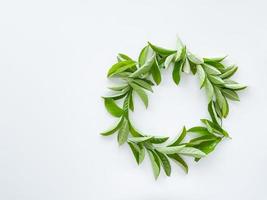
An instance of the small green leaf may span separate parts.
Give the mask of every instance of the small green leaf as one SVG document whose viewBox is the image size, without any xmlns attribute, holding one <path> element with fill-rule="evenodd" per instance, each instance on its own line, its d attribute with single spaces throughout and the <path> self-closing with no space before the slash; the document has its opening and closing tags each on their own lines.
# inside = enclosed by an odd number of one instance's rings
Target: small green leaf
<svg viewBox="0 0 267 200">
<path fill-rule="evenodd" d="M 219 70 L 212 66 L 207 64 L 204 64 L 202 65 L 207 74 L 214 75 L 220 75 L 221 73 Z"/>
<path fill-rule="evenodd" d="M 166 56 L 170 55 L 176 52 L 177 51 L 165 49 L 161 47 L 156 46 L 152 44 L 149 42 L 148 43 L 153 50 L 157 53 L 161 55 Z"/>
<path fill-rule="evenodd" d="M 140 165 L 143 161 L 145 157 L 145 149 L 143 145 L 142 144 L 138 144 L 139 148 L 140 148 L 139 159 L 139 163 Z"/>
<path fill-rule="evenodd" d="M 101 133 L 101 135 L 106 136 L 112 135 L 113 134 L 119 130 L 117 129 L 120 129 L 122 125 L 124 118 L 120 118 L 122 119 L 113 127 L 112 128 Z"/>
<path fill-rule="evenodd" d="M 138 165 L 139 163 L 139 159 L 140 149 L 138 145 L 130 142 L 128 142 L 128 144 L 130 147 L 134 156 L 137 163 Z"/>
<path fill-rule="evenodd" d="M 160 147 L 156 149 L 162 153 L 167 154 L 172 154 L 180 152 L 180 150 L 184 148 L 186 146 L 184 145 L 179 145 L 181 146 L 176 146 L 164 147 Z"/>
<path fill-rule="evenodd" d="M 220 77 L 212 75 L 209 75 L 209 80 L 214 84 L 224 84 L 224 82 Z"/>
<path fill-rule="evenodd" d="M 205 82 L 205 88 L 208 99 L 208 103 L 209 102 L 212 100 L 214 93 L 214 89 L 212 85 L 208 79 L 206 79 Z"/>
<path fill-rule="evenodd" d="M 184 126 L 181 133 L 178 138 L 173 141 L 169 146 L 168 144 L 169 148 L 171 146 L 177 146 L 182 142 L 185 137 L 187 132 L 185 126 Z"/>
<path fill-rule="evenodd" d="M 129 77 L 134 78 L 138 77 L 143 74 L 147 73 L 151 68 L 154 62 L 155 54 L 151 54 L 153 55 L 148 59 L 146 61 L 143 65 L 129 76 Z"/>
<path fill-rule="evenodd" d="M 131 111 L 134 111 L 134 106 L 133 99 L 132 90 L 129 95 L 129 107 Z"/>
<path fill-rule="evenodd" d="M 105 106 L 108 112 L 112 115 L 116 117 L 121 117 L 123 113 L 123 110 L 117 105 L 113 99 L 109 98 L 104 98 L 104 100 Z"/>
<path fill-rule="evenodd" d="M 157 151 L 155 151 L 158 157 L 161 162 L 161 163 L 166 175 L 169 176 L 170 176 L 171 172 L 171 166 L 169 161 L 167 157 L 163 154 Z"/>
<path fill-rule="evenodd" d="M 218 120 L 216 116 L 216 112 L 214 107 L 214 103 L 212 100 L 208 105 L 208 111 L 210 115 L 213 122 L 219 125 L 219 124 Z"/>
<path fill-rule="evenodd" d="M 213 135 L 203 135 L 205 136 L 198 137 L 193 139 L 189 141 L 189 145 L 191 146 L 195 146 L 200 144 L 204 142 L 217 140 L 218 137 L 217 137 Z"/>
<path fill-rule="evenodd" d="M 157 179 L 160 173 L 160 164 L 159 160 L 157 156 L 153 151 L 149 150 L 147 150 L 148 152 L 152 167 L 153 171 L 153 172 L 155 179 Z"/>
<path fill-rule="evenodd" d="M 144 90 L 138 85 L 134 83 L 130 83 L 130 84 L 133 89 L 139 96 L 143 102 L 146 108 L 148 107 L 148 98 Z"/>
<path fill-rule="evenodd" d="M 206 156 L 206 154 L 202 151 L 196 148 L 192 147 L 185 147 L 181 149 L 180 148 L 179 152 L 176 153 L 183 155 L 190 156 L 197 158 L 200 158 Z"/>
<path fill-rule="evenodd" d="M 134 79 L 133 82 L 137 84 L 143 88 L 149 91 L 153 92 L 151 85 L 145 81 L 141 79 Z"/>
<path fill-rule="evenodd" d="M 137 130 L 136 130 L 130 122 L 131 121 L 128 121 L 129 125 L 129 130 L 132 136 L 135 137 L 143 137 L 143 135 Z"/>
<path fill-rule="evenodd" d="M 152 138 L 154 137 L 152 136 L 144 136 L 142 137 L 133 137 L 128 139 L 128 141 L 135 143 L 138 143 L 147 141 L 151 139 Z"/>
<path fill-rule="evenodd" d="M 157 85 L 159 85 L 161 81 L 161 74 L 160 72 L 158 63 L 156 59 L 155 60 L 155 61 L 152 66 L 151 71 L 153 79 Z"/>
<path fill-rule="evenodd" d="M 235 101 L 239 101 L 239 97 L 237 93 L 235 91 L 228 89 L 222 89 L 221 91 L 225 97 L 226 97 L 231 100 Z"/>
<path fill-rule="evenodd" d="M 236 72 L 238 68 L 237 66 L 234 66 L 227 68 L 225 72 L 219 76 L 224 79 L 226 78 L 229 78 L 234 75 L 235 71 Z"/>
<path fill-rule="evenodd" d="M 109 69 L 108 73 L 108 77 L 112 76 L 116 74 L 124 71 L 135 66 L 136 65 L 134 61 L 130 60 L 125 60 L 127 61 L 121 61 L 115 64 Z"/>
<path fill-rule="evenodd" d="M 241 90 L 246 88 L 248 86 L 246 86 L 242 84 L 224 84 L 224 87 L 229 89 L 236 90 Z"/>
<path fill-rule="evenodd" d="M 227 56 L 222 56 L 224 57 L 210 58 L 203 58 L 204 60 L 204 62 L 220 62 L 224 60 Z"/>
<path fill-rule="evenodd" d="M 117 58 L 119 62 L 122 61 L 133 60 L 128 56 L 124 54 L 120 53 L 119 53 L 117 57 Z"/>
<path fill-rule="evenodd" d="M 150 142 L 154 144 L 159 144 L 163 143 L 168 140 L 169 137 L 161 136 L 153 136 L 155 137 L 151 138 Z"/>
<path fill-rule="evenodd" d="M 187 174 L 188 172 L 188 166 L 184 160 L 181 158 L 183 157 L 181 157 L 177 154 L 169 154 L 171 155 L 167 155 L 167 156 L 177 162 L 177 165 L 178 163 L 181 167 L 182 165 L 182 167 Z"/>
<path fill-rule="evenodd" d="M 183 64 L 183 72 L 187 73 L 188 75 L 190 72 L 190 65 L 188 59 L 185 59 L 185 62 Z"/>
<path fill-rule="evenodd" d="M 145 63 L 148 55 L 149 47 L 148 45 L 144 47 L 139 55 L 138 61 L 141 67 L 144 63 Z"/>
<path fill-rule="evenodd" d="M 119 145 L 121 145 L 125 143 L 127 141 L 129 132 L 129 128 L 127 120 L 124 120 L 120 129 L 119 130 L 118 135 L 118 139 L 117 137 Z"/>
<path fill-rule="evenodd" d="M 121 91 L 127 88 L 129 86 L 127 85 L 123 85 L 119 86 L 110 87 L 108 88 L 114 91 Z"/>
<path fill-rule="evenodd" d="M 204 62 L 204 60 L 202 58 L 195 55 L 190 52 L 188 52 L 187 55 L 188 59 L 192 62 L 197 65 L 203 64 Z"/>
<path fill-rule="evenodd" d="M 188 132 L 197 133 L 201 135 L 207 135 L 211 134 L 207 129 L 207 128 L 199 126 L 195 126 L 197 127 L 193 127 L 186 131 Z"/>
<path fill-rule="evenodd" d="M 165 60 L 164 64 L 165 68 L 167 68 L 174 64 L 173 62 L 174 60 L 175 54 L 172 54 L 168 56 Z"/>
<path fill-rule="evenodd" d="M 201 119 L 201 120 L 207 127 L 209 131 L 209 132 L 214 133 L 218 133 L 216 134 L 222 135 L 226 137 L 229 137 L 229 134 L 223 129 L 218 125 L 209 120 L 205 119 Z M 212 130 L 209 130 L 210 129 Z"/>
<path fill-rule="evenodd" d="M 194 146 L 204 152 L 206 153 L 204 154 L 208 154 L 210 153 L 214 150 L 217 145 L 221 140 L 219 137 L 218 139 L 214 141 L 210 141 L 204 142 L 196 146 Z"/>
<path fill-rule="evenodd" d="M 197 74 L 199 78 L 200 82 L 200 86 L 201 84 L 200 88 L 202 88 L 204 85 L 206 77 L 205 71 L 203 69 L 201 65 L 198 65 L 196 66 L 197 70 Z"/>
<path fill-rule="evenodd" d="M 180 61 L 176 62 L 173 69 L 172 76 L 173 80 L 176 84 L 177 85 L 179 84 L 180 80 L 181 69 L 183 62 L 181 59 Z"/>
</svg>

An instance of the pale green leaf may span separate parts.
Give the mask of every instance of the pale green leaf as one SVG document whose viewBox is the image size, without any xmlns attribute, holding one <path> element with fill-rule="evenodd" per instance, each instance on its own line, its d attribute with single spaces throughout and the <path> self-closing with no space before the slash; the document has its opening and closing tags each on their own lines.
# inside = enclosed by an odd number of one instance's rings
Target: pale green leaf
<svg viewBox="0 0 267 200">
<path fill-rule="evenodd" d="M 125 143 L 127 141 L 129 132 L 129 128 L 127 120 L 124 120 L 121 127 L 118 132 L 118 139 L 117 137 L 119 145 L 121 145 Z"/>
<path fill-rule="evenodd" d="M 165 68 L 167 68 L 174 65 L 174 61 L 173 63 L 175 55 L 176 54 L 172 54 L 168 56 L 165 60 L 164 64 Z"/>
<path fill-rule="evenodd" d="M 214 90 L 212 85 L 208 79 L 206 79 L 205 82 L 205 88 L 208 100 L 209 103 L 212 99 L 214 94 Z"/>
<path fill-rule="evenodd" d="M 128 139 L 128 141 L 136 143 L 144 142 L 149 140 L 154 137 L 152 136 L 145 136 L 141 137 L 133 137 Z"/>
<path fill-rule="evenodd" d="M 169 176 L 170 176 L 171 172 L 171 166 L 168 158 L 163 154 L 157 151 L 155 151 L 158 157 L 161 162 L 161 163 L 166 175 Z"/>
<path fill-rule="evenodd" d="M 107 110 L 110 114 L 116 117 L 121 117 L 123 114 L 123 110 L 117 105 L 113 99 L 109 98 L 104 98 L 104 103 Z"/>
<path fill-rule="evenodd" d="M 160 147 L 156 149 L 162 153 L 167 154 L 171 154 L 178 153 L 181 149 L 185 147 L 185 145 L 179 145 L 181 146 L 176 146 L 164 147 Z"/>
<path fill-rule="evenodd" d="M 196 158 L 200 158 L 206 156 L 206 154 L 202 151 L 193 147 L 185 147 L 181 149 L 180 148 L 179 152 L 176 152 L 181 155 L 191 156 Z"/>
<path fill-rule="evenodd" d="M 167 156 L 175 161 L 176 161 L 176 163 L 180 165 L 181 167 L 182 165 L 182 167 L 187 174 L 188 172 L 188 166 L 184 160 L 177 154 L 169 154 L 171 155 L 167 155 Z"/>
<path fill-rule="evenodd" d="M 153 50 L 157 53 L 161 55 L 166 56 L 170 55 L 176 52 L 177 51 L 167 49 L 160 47 L 154 45 L 149 42 L 148 43 Z"/>
<path fill-rule="evenodd" d="M 153 171 L 153 172 L 155 179 L 157 179 L 160 173 L 160 164 L 159 160 L 157 156 L 153 151 L 149 150 L 148 151 L 148 152 L 152 167 Z"/>
<path fill-rule="evenodd" d="M 219 70 L 212 66 L 207 64 L 204 64 L 202 65 L 207 74 L 214 75 L 220 75 L 221 73 Z"/>
<path fill-rule="evenodd" d="M 228 89 L 223 89 L 221 90 L 225 97 L 226 97 L 231 100 L 235 101 L 239 101 L 239 97 L 237 93 L 235 91 Z"/>
<path fill-rule="evenodd" d="M 146 108 L 148 107 L 148 98 L 144 90 L 138 85 L 134 83 L 130 83 L 130 85 L 133 89 L 139 96 L 143 102 Z"/>
<path fill-rule="evenodd" d="M 195 55 L 190 52 L 187 53 L 187 58 L 193 63 L 197 65 L 203 64 L 204 62 L 203 58 L 199 57 Z"/>
<path fill-rule="evenodd" d="M 203 69 L 201 65 L 198 65 L 196 66 L 197 70 L 197 74 L 199 78 L 200 82 L 200 87 L 201 89 L 204 85 L 206 77 L 205 71 Z"/>
</svg>

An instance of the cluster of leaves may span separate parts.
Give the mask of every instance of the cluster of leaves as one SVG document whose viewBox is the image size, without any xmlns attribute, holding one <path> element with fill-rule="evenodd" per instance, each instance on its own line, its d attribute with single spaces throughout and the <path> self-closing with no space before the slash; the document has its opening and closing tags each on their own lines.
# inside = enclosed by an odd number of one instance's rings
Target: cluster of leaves
<svg viewBox="0 0 267 200">
<path fill-rule="evenodd" d="M 119 54 L 117 58 L 118 62 L 111 67 L 108 72 L 108 77 L 117 78 L 123 82 L 116 86 L 110 88 L 113 92 L 112 96 L 103 97 L 106 109 L 113 116 L 119 118 L 118 123 L 112 128 L 102 133 L 102 135 L 107 136 L 117 133 L 117 140 L 120 145 L 128 143 L 136 161 L 139 165 L 144 160 L 146 152 L 149 156 L 155 178 L 159 176 L 161 167 L 163 168 L 167 176 L 170 176 L 171 170 L 170 159 L 181 165 L 185 172 L 188 172 L 188 167 L 182 156 L 191 156 L 197 161 L 214 150 L 218 143 L 225 137 L 229 137 L 228 133 L 222 127 L 222 119 L 227 117 L 229 110 L 228 100 L 239 101 L 237 92 L 247 87 L 230 79 L 238 69 L 235 65 L 229 66 L 223 63 L 225 57 L 217 58 L 201 58 L 189 52 L 184 44 L 178 39 L 177 46 L 177 50 L 172 50 L 161 48 L 150 43 L 142 49 L 137 61 L 124 54 Z M 129 117 L 129 113 L 134 111 L 134 94 L 138 95 L 146 107 L 148 106 L 148 99 L 147 92 L 153 92 L 152 87 L 161 83 L 161 69 L 165 69 L 171 67 L 173 68 L 172 75 L 173 81 L 178 85 L 180 81 L 182 72 L 196 74 L 198 75 L 200 83 L 200 88 L 205 88 L 208 99 L 208 109 L 211 119 L 200 119 L 204 126 L 199 126 L 193 127 L 188 130 L 184 127 L 181 133 L 176 139 L 172 141 L 167 137 L 152 136 L 140 133 L 133 125 Z M 189 135 L 189 139 L 185 141 L 187 135 Z M 122 105 L 118 104 L 122 100 Z"/>
</svg>

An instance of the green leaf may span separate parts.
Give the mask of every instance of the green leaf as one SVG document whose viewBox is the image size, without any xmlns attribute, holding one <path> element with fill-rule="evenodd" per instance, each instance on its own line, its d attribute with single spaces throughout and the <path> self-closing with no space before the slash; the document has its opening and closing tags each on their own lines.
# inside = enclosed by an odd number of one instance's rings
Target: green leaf
<svg viewBox="0 0 267 200">
<path fill-rule="evenodd" d="M 224 82 L 220 77 L 212 75 L 209 75 L 209 80 L 214 84 L 224 84 Z"/>
<path fill-rule="evenodd" d="M 126 70 L 135 66 L 136 65 L 134 61 L 130 60 L 126 60 L 128 61 L 121 61 L 115 64 L 109 69 L 108 74 L 107 76 L 109 77 L 121 72 L 125 71 Z"/>
<path fill-rule="evenodd" d="M 143 135 L 137 130 L 136 130 L 130 122 L 131 121 L 128 121 L 129 125 L 129 130 L 132 136 L 135 137 L 143 137 Z"/>
<path fill-rule="evenodd" d="M 215 87 L 214 88 L 216 99 L 218 103 L 220 108 L 221 108 L 223 118 L 224 117 L 226 117 L 228 113 L 228 105 L 226 100 L 225 97 L 224 97 L 219 89 L 220 88 Z"/>
<path fill-rule="evenodd" d="M 214 93 L 214 89 L 212 85 L 208 79 L 206 79 L 205 82 L 205 88 L 208 99 L 208 103 L 209 102 L 212 100 Z"/>
<path fill-rule="evenodd" d="M 121 91 L 127 88 L 129 86 L 127 85 L 123 85 L 119 86 L 110 87 L 108 88 L 114 91 Z"/>
<path fill-rule="evenodd" d="M 120 53 L 119 53 L 117 57 L 117 58 L 119 62 L 122 61 L 133 60 L 128 56 L 124 54 Z"/>
<path fill-rule="evenodd" d="M 153 92 L 151 85 L 145 81 L 141 79 L 134 79 L 133 82 L 145 89 L 149 91 Z"/>
<path fill-rule="evenodd" d="M 142 66 L 129 76 L 129 77 L 134 78 L 138 77 L 143 74 L 147 73 L 151 68 L 154 62 L 155 54 L 153 54 L 150 58 L 146 60 L 146 61 Z"/>
<path fill-rule="evenodd" d="M 180 150 L 184 148 L 186 146 L 184 145 L 179 145 L 181 146 L 176 146 L 164 147 L 160 147 L 156 149 L 162 153 L 167 154 L 172 154 L 180 152 Z"/>
<path fill-rule="evenodd" d="M 204 62 L 204 60 L 202 58 L 195 55 L 190 52 L 188 52 L 187 55 L 188 59 L 192 62 L 197 65 L 203 64 Z"/>
<path fill-rule="evenodd" d="M 221 91 L 225 97 L 226 97 L 231 100 L 235 101 L 239 101 L 239 97 L 237 93 L 235 91 L 228 89 L 222 89 Z"/>
<path fill-rule="evenodd" d="M 213 122 L 219 125 L 219 124 L 218 120 L 216 116 L 216 113 L 213 102 L 212 100 L 208 105 L 208 111 L 210 115 Z"/>
<path fill-rule="evenodd" d="M 151 138 L 150 142 L 154 144 L 159 144 L 163 143 L 168 140 L 169 137 L 161 136 L 153 136 L 155 137 Z"/>
<path fill-rule="evenodd" d="M 130 111 L 134 111 L 134 106 L 133 99 L 132 90 L 129 95 L 129 108 L 132 110 Z"/>
<path fill-rule="evenodd" d="M 161 47 L 156 46 L 152 44 L 149 42 L 148 43 L 153 50 L 157 53 L 161 55 L 166 56 L 170 55 L 176 52 L 177 51 L 165 49 Z"/>
<path fill-rule="evenodd" d="M 148 45 L 144 47 L 139 55 L 138 61 L 141 66 L 145 63 L 148 55 L 149 47 Z"/>
<path fill-rule="evenodd" d="M 224 87 L 228 89 L 237 90 L 241 90 L 246 88 L 248 86 L 246 86 L 242 84 L 224 84 Z"/>
<path fill-rule="evenodd" d="M 207 154 L 211 153 L 213 150 L 214 152 L 214 150 L 217 145 L 221 140 L 219 137 L 218 139 L 214 141 L 210 141 L 204 142 L 196 146 L 194 146 Z"/>
<path fill-rule="evenodd" d="M 199 126 L 195 126 L 197 127 L 193 127 L 186 131 L 188 132 L 197 133 L 201 135 L 207 135 L 211 134 L 207 129 L 207 128 Z"/>
<path fill-rule="evenodd" d="M 193 139 L 189 141 L 189 145 L 191 146 L 195 146 L 200 144 L 204 142 L 217 140 L 217 137 L 213 135 L 203 135 L 205 136 L 198 137 Z"/>
<path fill-rule="evenodd" d="M 190 72 L 190 65 L 188 59 L 185 59 L 184 63 L 183 64 L 183 72 L 187 73 L 188 75 Z"/>
<path fill-rule="evenodd" d="M 182 142 L 185 137 L 187 132 L 185 126 L 184 126 L 181 133 L 178 138 L 173 141 L 169 146 L 168 144 L 169 148 L 171 146 L 177 146 Z"/>
<path fill-rule="evenodd" d="M 128 143 L 128 144 L 130 147 L 134 156 L 137 163 L 138 165 L 139 163 L 139 158 L 140 150 L 139 146 L 133 143 L 129 142 Z"/>
<path fill-rule="evenodd" d="M 144 136 L 142 137 L 133 137 L 128 139 L 128 141 L 135 143 L 138 143 L 147 141 L 151 139 L 152 138 L 154 137 L 152 136 Z"/>
<path fill-rule="evenodd" d="M 182 167 L 187 174 L 188 172 L 188 166 L 184 160 L 177 154 L 169 154 L 171 155 L 167 155 L 167 156 L 175 161 L 181 166 L 182 166 Z"/>
<path fill-rule="evenodd" d="M 206 72 L 207 73 L 211 75 L 220 75 L 221 73 L 219 70 L 212 66 L 207 64 L 204 64 L 202 65 L 204 69 Z"/>
<path fill-rule="evenodd" d="M 204 60 L 204 62 L 220 62 L 224 60 L 227 56 L 222 56 L 224 57 L 210 58 L 203 58 Z"/>
<path fill-rule="evenodd" d="M 140 165 L 143 161 L 145 157 L 145 149 L 143 145 L 139 144 L 138 145 L 140 149 L 139 158 L 139 163 Z"/>
<path fill-rule="evenodd" d="M 168 56 L 165 60 L 164 64 L 165 68 L 167 68 L 174 64 L 174 62 L 173 64 L 174 58 L 176 54 L 172 54 Z"/>
<path fill-rule="evenodd" d="M 234 66 L 227 68 L 225 72 L 219 76 L 224 79 L 226 78 L 229 78 L 234 75 L 235 71 L 236 72 L 238 68 L 237 66 Z"/>
<path fill-rule="evenodd" d="M 119 130 L 117 129 L 120 129 L 122 125 L 124 118 L 120 118 L 122 119 L 113 127 L 112 128 L 101 133 L 101 135 L 106 136 L 112 135 L 113 134 Z"/>
<path fill-rule="evenodd" d="M 148 107 L 148 98 L 144 90 L 138 85 L 134 83 L 130 83 L 130 85 L 133 89 L 139 96 L 143 102 L 146 108 Z"/>
<path fill-rule="evenodd" d="M 181 69 L 183 62 L 181 59 L 180 61 L 176 62 L 173 69 L 172 76 L 173 80 L 176 84 L 177 85 L 179 84 L 180 80 Z"/>
<path fill-rule="evenodd" d="M 155 151 L 158 157 L 161 162 L 161 163 L 166 175 L 169 176 L 170 176 L 171 172 L 171 166 L 169 161 L 167 157 L 163 154 L 157 151 Z"/>
<path fill-rule="evenodd" d="M 125 143 L 127 141 L 129 132 L 129 128 L 127 120 L 124 120 L 120 129 L 119 130 L 118 135 L 118 139 L 117 137 L 119 145 L 121 145 Z"/>
<path fill-rule="evenodd" d="M 206 154 L 202 151 L 196 148 L 192 147 L 185 147 L 181 149 L 180 148 L 179 152 L 176 153 L 183 155 L 190 156 L 197 158 L 200 158 L 206 156 Z"/>
<path fill-rule="evenodd" d="M 113 99 L 108 98 L 104 98 L 104 103 L 107 110 L 110 114 L 116 117 L 121 117 L 123 114 L 123 110 L 117 105 Z"/>
<path fill-rule="evenodd" d="M 161 81 L 161 74 L 160 72 L 158 63 L 156 59 L 155 60 L 155 61 L 152 66 L 151 71 L 153 79 L 157 85 L 159 85 Z"/>
<path fill-rule="evenodd" d="M 229 137 L 229 134 L 223 129 L 218 125 L 209 120 L 205 119 L 201 119 L 201 120 L 207 127 L 209 131 L 209 132 L 216 133 L 220 135 L 222 135 L 226 137 Z M 212 130 L 209 130 L 210 129 Z"/>
<path fill-rule="evenodd" d="M 196 66 L 197 70 L 197 74 L 199 78 L 200 82 L 200 86 L 201 84 L 200 88 L 202 88 L 204 85 L 206 77 L 205 71 L 203 69 L 201 65 L 198 65 Z"/>
<path fill-rule="evenodd" d="M 157 179 L 160 173 L 160 164 L 159 160 L 157 156 L 153 151 L 149 150 L 147 150 L 148 152 L 152 167 L 153 171 L 153 172 L 155 179 Z"/>
</svg>

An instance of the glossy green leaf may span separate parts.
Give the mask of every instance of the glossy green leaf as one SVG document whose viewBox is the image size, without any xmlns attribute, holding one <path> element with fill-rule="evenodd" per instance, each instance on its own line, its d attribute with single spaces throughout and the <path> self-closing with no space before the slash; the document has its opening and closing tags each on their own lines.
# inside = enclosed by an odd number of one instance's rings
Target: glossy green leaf
<svg viewBox="0 0 267 200">
<path fill-rule="evenodd" d="M 143 145 L 139 143 L 138 145 L 140 149 L 139 156 L 139 163 L 140 165 L 143 161 L 145 157 L 145 149 Z"/>
<path fill-rule="evenodd" d="M 185 126 L 184 126 L 182 130 L 182 131 L 177 139 L 176 139 L 170 144 L 167 146 L 177 146 L 183 141 L 185 137 L 187 132 Z"/>
<path fill-rule="evenodd" d="M 169 137 L 163 136 L 155 136 L 149 140 L 151 141 L 150 142 L 154 144 L 159 144 L 163 143 L 168 140 Z"/>
<path fill-rule="evenodd" d="M 130 83 L 130 84 L 133 89 L 139 96 L 143 102 L 146 108 L 148 107 L 148 98 L 144 90 L 138 85 L 134 83 Z"/>
<path fill-rule="evenodd" d="M 171 167 L 168 157 L 163 154 L 157 151 L 155 151 L 161 163 L 166 175 L 169 176 L 170 176 L 171 172 Z"/>
<path fill-rule="evenodd" d="M 155 60 L 155 61 L 152 66 L 151 71 L 153 79 L 157 85 L 159 85 L 161 81 L 161 75 L 158 63 L 156 59 Z"/>
<path fill-rule="evenodd" d="M 220 62 L 224 60 L 227 56 L 225 56 L 221 57 L 209 58 L 203 58 L 204 60 L 204 62 Z"/>
<path fill-rule="evenodd" d="M 121 117 L 123 113 L 123 110 L 117 105 L 113 99 L 108 98 L 104 98 L 104 103 L 107 110 L 110 114 L 116 117 Z"/>
<path fill-rule="evenodd" d="M 121 145 L 125 143 L 127 141 L 129 132 L 129 128 L 127 120 L 124 120 L 121 127 L 118 132 L 118 139 L 117 137 L 119 145 Z"/>
<path fill-rule="evenodd" d="M 165 68 L 167 68 L 171 66 L 171 65 L 175 65 L 174 64 L 173 60 L 174 62 L 174 58 L 176 54 L 172 54 L 168 56 L 165 60 L 164 64 Z"/>
<path fill-rule="evenodd" d="M 101 135 L 106 136 L 112 135 L 113 134 L 118 131 L 121 127 L 123 123 L 124 119 L 125 118 L 121 118 L 121 120 L 113 127 L 112 128 L 101 133 Z"/>
<path fill-rule="evenodd" d="M 157 53 L 161 55 L 166 56 L 170 55 L 176 52 L 177 51 L 167 49 L 160 47 L 154 45 L 149 42 L 148 43 L 153 50 Z"/>
<path fill-rule="evenodd" d="M 124 54 L 120 53 L 119 53 L 117 57 L 117 58 L 119 62 L 122 61 L 133 60 L 128 56 Z"/>
<path fill-rule="evenodd" d="M 176 84 L 177 85 L 179 84 L 180 80 L 181 69 L 183 62 L 181 59 L 180 61 L 176 62 L 173 69 L 172 76 L 173 80 Z"/>
<path fill-rule="evenodd" d="M 180 165 L 184 170 L 187 174 L 188 172 L 188 166 L 184 160 L 181 158 L 183 157 L 181 157 L 177 154 L 169 154 L 171 155 L 167 155 L 167 156 L 175 161 L 176 161 L 176 163 Z"/>
<path fill-rule="evenodd" d="M 214 89 L 212 85 L 208 79 L 205 80 L 205 86 L 204 84 L 206 92 L 208 100 L 209 103 L 212 99 L 214 94 Z"/>
<path fill-rule="evenodd" d="M 246 88 L 248 86 L 246 86 L 242 84 L 224 84 L 224 87 L 228 89 L 237 90 L 241 90 Z"/>
<path fill-rule="evenodd" d="M 231 100 L 235 101 L 239 101 L 239 97 L 237 93 L 235 91 L 228 89 L 222 89 L 221 91 L 225 97 L 226 97 Z"/>
<path fill-rule="evenodd" d="M 188 59 L 185 59 L 184 64 L 183 62 L 183 67 L 182 71 L 188 74 L 190 73 L 190 65 Z"/>
<path fill-rule="evenodd" d="M 210 115 L 213 122 L 219 125 L 219 122 L 216 116 L 217 116 L 216 113 L 214 106 L 214 104 L 212 100 L 208 105 L 208 111 Z"/>
<path fill-rule="evenodd" d="M 207 64 L 204 64 L 202 65 L 207 74 L 212 75 L 220 75 L 221 73 L 219 70 L 212 66 Z"/>
<path fill-rule="evenodd" d="M 143 136 L 130 122 L 129 120 L 128 124 L 129 122 L 129 130 L 132 136 L 135 137 L 143 137 Z"/>
<path fill-rule="evenodd" d="M 147 141 L 151 139 L 152 138 L 154 137 L 152 136 L 144 136 L 142 137 L 133 137 L 128 139 L 128 141 L 135 143 L 138 143 Z"/>
<path fill-rule="evenodd" d="M 181 155 L 191 156 L 196 158 L 200 158 L 206 156 L 206 154 L 202 151 L 196 148 L 192 147 L 185 147 L 181 149 L 180 148 L 179 152 L 176 152 Z"/>
<path fill-rule="evenodd" d="M 148 59 L 146 61 L 143 65 L 130 75 L 129 77 L 134 78 L 138 77 L 143 74 L 147 73 L 151 68 L 154 62 L 155 54 L 151 54 L 153 55 Z"/>
<path fill-rule="evenodd" d="M 206 135 L 211 134 L 208 130 L 207 128 L 199 126 L 195 126 L 197 127 L 193 127 L 186 131 L 188 132 L 197 133 L 201 135 Z"/>
<path fill-rule="evenodd" d="M 153 151 L 149 150 L 148 151 L 148 152 L 152 167 L 153 171 L 153 172 L 155 179 L 157 179 L 160 173 L 160 164 L 159 160 L 157 156 Z"/>
<path fill-rule="evenodd" d="M 145 89 L 149 91 L 153 92 L 151 85 L 145 81 L 141 79 L 134 79 L 133 82 Z"/>
<path fill-rule="evenodd" d="M 225 72 L 219 76 L 224 79 L 226 78 L 229 78 L 234 75 L 235 71 L 236 72 L 238 68 L 237 66 L 234 66 L 227 68 Z"/>
<path fill-rule="evenodd" d="M 126 70 L 135 66 L 136 65 L 134 61 L 130 60 L 125 60 L 127 61 L 122 61 L 115 64 L 109 69 L 108 74 L 107 76 L 109 77 L 121 72 L 125 71 Z"/>
<path fill-rule="evenodd" d="M 141 67 L 146 61 L 148 56 L 149 50 L 149 46 L 147 46 L 149 45 L 145 46 L 142 50 L 139 55 L 138 61 Z"/>
<path fill-rule="evenodd" d="M 205 72 L 201 65 L 198 65 L 196 66 L 197 70 L 197 74 L 199 78 L 200 82 L 200 88 L 202 88 L 203 87 L 205 82 L 206 76 Z"/>
<path fill-rule="evenodd" d="M 162 153 L 167 154 L 172 154 L 180 152 L 180 150 L 184 148 L 186 146 L 184 145 L 179 145 L 181 146 L 176 146 L 164 147 L 160 147 L 156 149 Z"/>
<path fill-rule="evenodd" d="M 132 152 L 134 156 L 137 163 L 138 165 L 139 163 L 139 159 L 140 149 L 138 145 L 130 142 L 128 142 L 128 146 L 129 145 Z"/>
<path fill-rule="evenodd" d="M 224 84 L 224 82 L 220 77 L 212 75 L 209 75 L 209 80 L 214 84 L 220 84 L 218 85 L 223 84 Z"/>
<path fill-rule="evenodd" d="M 199 57 L 195 55 L 190 52 L 187 53 L 187 58 L 192 62 L 197 65 L 203 64 L 204 62 L 203 58 Z"/>
</svg>

